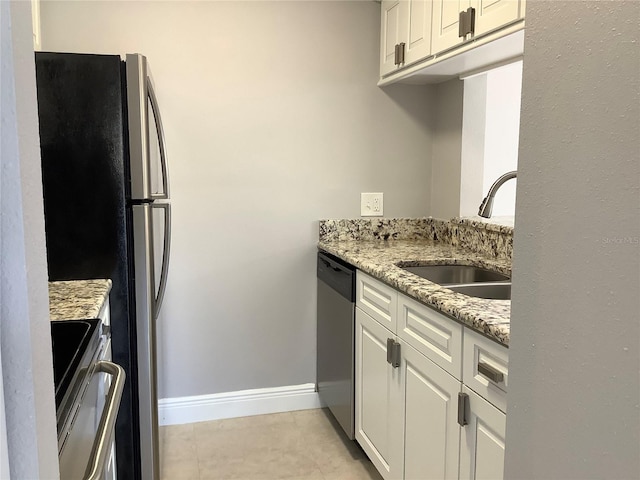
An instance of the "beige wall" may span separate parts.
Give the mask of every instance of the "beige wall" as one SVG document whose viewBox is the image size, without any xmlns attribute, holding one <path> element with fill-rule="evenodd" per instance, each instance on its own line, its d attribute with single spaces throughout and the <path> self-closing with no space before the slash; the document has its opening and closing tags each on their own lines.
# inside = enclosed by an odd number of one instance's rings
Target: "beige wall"
<svg viewBox="0 0 640 480">
<path fill-rule="evenodd" d="M 430 214 L 432 88 L 420 86 L 377 87 L 380 4 L 373 2 L 46 2 L 42 4 L 42 37 L 44 50 L 104 53 L 143 52 L 150 60 L 162 112 L 170 161 L 173 214 L 173 240 L 170 273 L 160 331 L 161 337 L 160 396 L 175 397 L 315 382 L 315 248 L 318 218 L 358 217 L 360 192 L 383 191 L 385 216 L 421 216 Z"/>
<path fill-rule="evenodd" d="M 540 2 L 527 2 L 527 9 L 514 254 L 506 463 L 505 479 L 640 479 L 640 377 L 640 298 L 640 58 L 638 54 L 640 5 L 637 1 L 596 2 L 592 1 Z"/>
</svg>

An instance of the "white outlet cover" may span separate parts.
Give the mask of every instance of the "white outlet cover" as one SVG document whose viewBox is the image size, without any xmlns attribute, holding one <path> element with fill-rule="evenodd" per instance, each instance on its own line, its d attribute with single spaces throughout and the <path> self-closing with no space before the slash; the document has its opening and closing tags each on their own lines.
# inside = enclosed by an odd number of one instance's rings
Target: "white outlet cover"
<svg viewBox="0 0 640 480">
<path fill-rule="evenodd" d="M 361 216 L 383 216 L 383 193 L 361 193 Z"/>
</svg>

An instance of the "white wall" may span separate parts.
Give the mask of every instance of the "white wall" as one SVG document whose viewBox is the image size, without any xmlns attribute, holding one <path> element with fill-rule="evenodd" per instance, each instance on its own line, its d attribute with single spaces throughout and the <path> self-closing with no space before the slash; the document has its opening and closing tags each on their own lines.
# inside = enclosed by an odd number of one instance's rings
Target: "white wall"
<svg viewBox="0 0 640 480">
<path fill-rule="evenodd" d="M 596 2 L 592 1 L 540 2 L 527 2 L 518 192 L 514 245 L 509 397 L 505 478 L 538 479 L 640 479 L 640 352 L 640 76 L 639 33 L 640 3 L 636 1 Z"/>
<path fill-rule="evenodd" d="M 487 73 L 485 134 L 483 162 L 483 180 L 482 184 L 483 194 L 482 199 L 496 179 L 506 172 L 517 170 L 521 99 L 522 71 L 522 61 L 514 63 L 491 70 Z M 493 216 L 513 216 L 515 212 L 516 184 L 517 180 L 510 180 L 501 187 L 496 195 L 493 208 Z"/>
<path fill-rule="evenodd" d="M 460 198 L 459 215 L 464 217 L 477 216 L 478 210 L 485 193 L 483 180 L 484 172 L 484 157 L 487 123 L 487 74 L 481 74 L 465 79 L 464 83 L 462 123 L 460 182 Z"/>
<path fill-rule="evenodd" d="M 385 192 L 385 216 L 422 216 L 430 213 L 432 88 L 427 86 L 378 88 L 379 3 L 372 2 L 43 2 L 41 6 L 43 50 L 106 53 L 141 52 L 148 56 L 154 75 L 167 138 L 173 203 L 173 239 L 169 281 L 161 327 L 160 397 L 173 397 L 315 382 L 315 248 L 318 218 L 358 217 L 360 191 Z"/>
<path fill-rule="evenodd" d="M 1 121 L 0 138 L 0 207 L 0 328 L 2 389 L 1 416 L 7 416 L 0 435 L 0 478 L 28 479 L 58 479 L 58 462 L 51 337 L 49 318 L 44 222 L 41 179 L 34 61 L 31 28 L 31 10 L 29 2 L 4 2 L 0 4 L 1 37 L 0 102 Z"/>
<path fill-rule="evenodd" d="M 461 189 L 460 209 L 459 216 L 476 216 L 481 202 L 496 179 L 506 172 L 517 170 L 522 74 L 522 62 L 518 61 L 507 65 L 492 69 L 482 74 L 464 79 L 464 103 L 462 145 Z M 509 217 L 512 221 L 515 211 L 516 181 L 512 181 L 506 183 L 499 189 L 494 202 L 492 217 Z"/>
</svg>

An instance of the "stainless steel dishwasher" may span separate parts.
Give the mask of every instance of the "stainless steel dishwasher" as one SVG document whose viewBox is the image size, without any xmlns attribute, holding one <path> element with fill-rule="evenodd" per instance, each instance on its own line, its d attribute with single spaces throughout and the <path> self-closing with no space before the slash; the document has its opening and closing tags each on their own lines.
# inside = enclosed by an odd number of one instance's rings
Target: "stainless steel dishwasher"
<svg viewBox="0 0 640 480">
<path fill-rule="evenodd" d="M 350 439 L 355 439 L 354 408 L 354 363 L 355 355 L 354 346 L 355 324 L 355 268 L 333 256 L 323 252 L 318 252 L 317 259 L 317 385 L 320 398 L 328 407 Z"/>
</svg>

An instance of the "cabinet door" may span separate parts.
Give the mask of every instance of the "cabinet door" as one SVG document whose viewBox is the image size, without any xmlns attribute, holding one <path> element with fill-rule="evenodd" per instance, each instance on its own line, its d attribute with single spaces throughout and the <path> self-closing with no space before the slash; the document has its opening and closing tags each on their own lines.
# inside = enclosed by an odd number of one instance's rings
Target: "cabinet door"
<svg viewBox="0 0 640 480">
<path fill-rule="evenodd" d="M 406 42 L 405 49 L 405 64 L 410 64 L 423 59 L 431 55 L 432 6 L 432 2 L 425 0 L 409 0 L 407 5 L 408 13 L 406 38 L 400 41 Z"/>
<path fill-rule="evenodd" d="M 403 478 L 403 412 L 401 400 L 402 387 L 400 369 L 392 367 L 387 361 L 387 340 L 395 338 L 389 331 L 358 308 L 356 308 L 356 358 L 355 362 L 356 372 L 356 404 L 355 408 L 356 420 L 356 439 L 385 480 Z"/>
<path fill-rule="evenodd" d="M 395 51 L 396 45 L 403 41 L 406 34 L 407 12 L 407 0 L 383 0 L 381 6 L 381 43 L 380 50 L 381 54 L 380 65 L 380 75 L 383 76 L 390 73 L 400 67 L 395 64 Z"/>
<path fill-rule="evenodd" d="M 516 21 L 524 16 L 522 1 L 520 0 L 471 0 L 471 6 L 476 9 L 475 28 L 474 37 L 488 33 Z"/>
<path fill-rule="evenodd" d="M 460 480 L 466 480 L 503 480 L 504 468 L 505 438 L 506 426 L 506 415 L 467 387 L 463 385 L 463 392 L 469 394 L 469 409 L 468 424 L 462 428 L 460 455 Z"/>
<path fill-rule="evenodd" d="M 458 479 L 458 463 L 460 443 L 460 427 L 457 421 L 457 401 L 461 383 L 434 363 L 407 344 L 401 341 L 402 359 L 402 373 L 404 377 L 405 391 L 405 454 L 404 479 L 411 480 L 433 479 L 431 480 Z"/>
<path fill-rule="evenodd" d="M 432 45 L 432 52 L 435 54 L 451 48 L 463 42 L 463 38 L 459 37 L 459 13 L 466 10 L 470 7 L 470 0 L 433 0 L 433 22 Z"/>
</svg>

